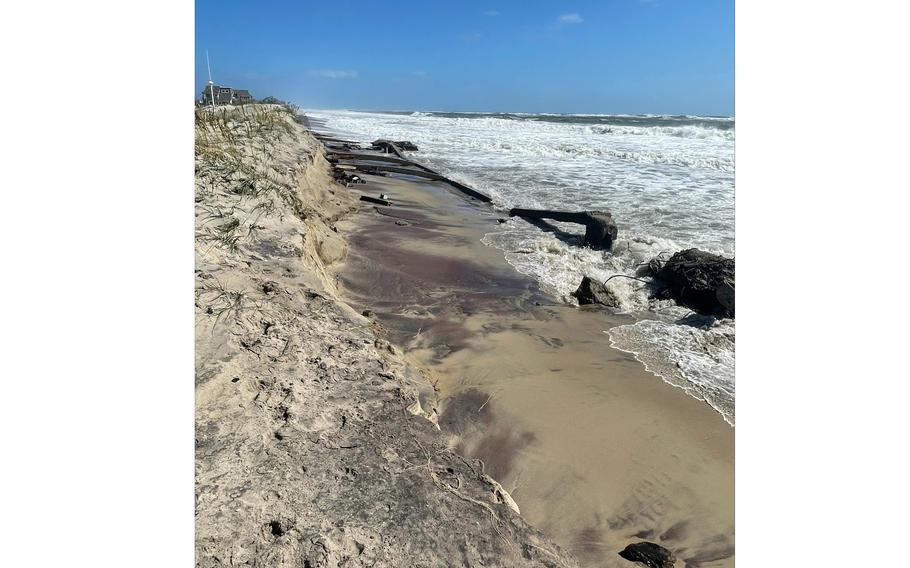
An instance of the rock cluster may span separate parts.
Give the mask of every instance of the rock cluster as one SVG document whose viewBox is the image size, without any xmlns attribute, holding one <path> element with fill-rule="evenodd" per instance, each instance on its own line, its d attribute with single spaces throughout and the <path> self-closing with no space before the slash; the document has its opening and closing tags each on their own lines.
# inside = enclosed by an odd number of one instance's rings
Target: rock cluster
<svg viewBox="0 0 910 568">
<path fill-rule="evenodd" d="M 680 304 L 700 312 L 723 317 L 735 317 L 735 260 L 692 248 L 676 253 L 656 271 L 655 276 L 665 287 L 655 295 L 659 298 L 672 298 Z"/>
</svg>

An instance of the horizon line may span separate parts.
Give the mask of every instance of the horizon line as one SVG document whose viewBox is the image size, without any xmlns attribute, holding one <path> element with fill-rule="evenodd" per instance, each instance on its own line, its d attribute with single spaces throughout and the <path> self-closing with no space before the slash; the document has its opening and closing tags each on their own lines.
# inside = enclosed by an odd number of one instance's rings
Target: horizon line
<svg viewBox="0 0 910 568">
<path fill-rule="evenodd" d="M 401 113 L 410 112 L 468 114 L 498 114 L 576 116 L 616 116 L 639 117 L 676 117 L 699 118 L 714 118 L 735 120 L 735 115 L 691 114 L 647 113 L 627 113 L 569 112 L 539 112 L 517 111 L 492 111 L 486 110 L 480 111 L 448 110 L 399 109 L 381 109 L 314 107 L 307 107 L 306 110 L 325 111 L 367 112 L 378 113 Z M 304 106 L 296 105 L 303 110 Z"/>
</svg>

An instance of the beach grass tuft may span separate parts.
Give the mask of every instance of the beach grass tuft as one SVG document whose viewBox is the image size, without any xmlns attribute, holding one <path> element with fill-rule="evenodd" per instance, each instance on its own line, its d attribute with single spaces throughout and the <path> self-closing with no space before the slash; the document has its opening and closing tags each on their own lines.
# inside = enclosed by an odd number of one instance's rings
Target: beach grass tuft
<svg viewBox="0 0 910 568">
<path fill-rule="evenodd" d="M 240 107 L 216 109 L 198 108 L 195 113 L 195 158 L 197 241 L 217 246 L 234 253 L 241 242 L 255 238 L 258 220 L 264 216 L 281 218 L 288 210 L 303 220 L 309 214 L 298 195 L 296 174 L 299 156 L 288 155 L 286 142 L 298 140 L 299 117 L 296 109 L 289 105 L 245 105 Z"/>
</svg>

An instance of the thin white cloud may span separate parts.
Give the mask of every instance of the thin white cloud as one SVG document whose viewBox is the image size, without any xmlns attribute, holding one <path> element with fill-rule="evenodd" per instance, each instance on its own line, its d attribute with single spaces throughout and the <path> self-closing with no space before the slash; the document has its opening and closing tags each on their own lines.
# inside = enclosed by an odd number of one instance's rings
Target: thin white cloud
<svg viewBox="0 0 910 568">
<path fill-rule="evenodd" d="M 309 75 L 316 77 L 332 79 L 342 79 L 357 78 L 359 75 L 356 70 L 312 70 Z"/>
<path fill-rule="evenodd" d="M 489 10 L 484 12 L 484 15 L 492 17 L 498 16 L 500 13 L 496 10 Z"/>
<path fill-rule="evenodd" d="M 557 19 L 558 22 L 562 24 L 579 24 L 584 21 L 582 17 L 577 13 L 568 13 L 566 14 L 560 15 Z"/>
<path fill-rule="evenodd" d="M 427 75 L 428 74 L 424 71 L 413 71 L 410 73 L 414 76 L 419 77 L 426 77 Z"/>
</svg>

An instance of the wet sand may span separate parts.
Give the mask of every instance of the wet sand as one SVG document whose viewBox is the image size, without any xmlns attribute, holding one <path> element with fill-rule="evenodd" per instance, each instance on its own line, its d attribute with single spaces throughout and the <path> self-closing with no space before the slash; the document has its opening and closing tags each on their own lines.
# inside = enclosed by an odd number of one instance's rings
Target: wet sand
<svg viewBox="0 0 910 568">
<path fill-rule="evenodd" d="M 362 207 L 360 212 L 337 225 L 350 242 L 350 254 L 338 273 L 345 298 L 359 310 L 372 310 L 392 341 L 435 376 L 439 427 L 451 437 L 452 448 L 485 462 L 486 470 L 510 491 L 525 518 L 578 557 L 584 566 L 631 566 L 616 553 L 632 541 L 649 540 L 670 548 L 689 566 L 733 566 L 733 501 L 734 431 L 715 410 L 647 372 L 631 355 L 611 348 L 605 330 L 634 320 L 600 310 L 569 306 L 541 291 L 533 280 L 516 272 L 505 260 L 501 251 L 481 244 L 480 237 L 494 229 L 501 214 L 462 195 L 445 184 L 403 177 L 364 176 L 370 183 L 352 188 L 357 192 L 391 195 L 394 207 Z"/>
</svg>

